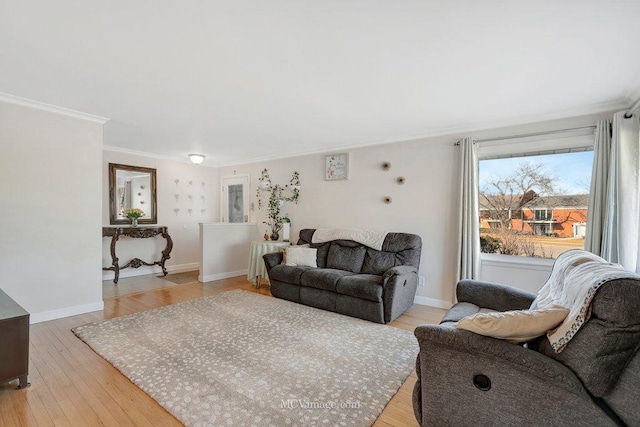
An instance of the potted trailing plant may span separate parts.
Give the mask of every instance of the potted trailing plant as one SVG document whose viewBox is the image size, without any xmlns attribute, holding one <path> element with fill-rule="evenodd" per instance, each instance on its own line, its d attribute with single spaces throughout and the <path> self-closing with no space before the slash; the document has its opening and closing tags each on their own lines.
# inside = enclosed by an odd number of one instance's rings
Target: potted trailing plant
<svg viewBox="0 0 640 427">
<path fill-rule="evenodd" d="M 271 181 L 267 167 L 261 172 L 261 176 L 258 179 L 258 187 L 256 191 L 256 195 L 258 199 L 259 209 L 262 205 L 261 195 L 260 191 L 266 191 L 271 189 Z"/>
<path fill-rule="evenodd" d="M 271 240 L 278 240 L 280 234 L 278 234 L 282 227 L 282 218 L 280 215 L 280 210 L 282 206 L 278 197 L 281 196 L 281 187 L 277 184 L 272 187 L 268 203 L 267 214 L 267 220 L 262 222 L 269 226 L 271 230 L 271 234 L 270 236 Z"/>
<path fill-rule="evenodd" d="M 261 173 L 259 184 L 257 191 L 258 203 L 258 208 L 262 210 L 263 204 L 261 197 L 265 191 L 269 191 L 269 199 L 266 207 L 267 211 L 267 218 L 263 223 L 269 227 L 271 231 L 271 239 L 276 241 L 279 237 L 279 233 L 282 229 L 286 218 L 288 223 L 291 221 L 287 218 L 280 215 L 281 209 L 285 202 L 295 202 L 297 205 L 300 192 L 300 176 L 298 171 L 294 171 L 288 185 L 287 183 L 284 187 L 278 184 L 272 184 L 268 169 L 265 168 Z M 268 186 L 264 184 L 268 182 Z"/>
<path fill-rule="evenodd" d="M 289 184 L 285 186 L 291 190 L 293 194 L 292 195 L 287 201 L 293 201 L 297 204 L 298 202 L 299 192 L 301 188 L 299 172 L 298 171 L 294 171 L 290 180 Z"/>
</svg>

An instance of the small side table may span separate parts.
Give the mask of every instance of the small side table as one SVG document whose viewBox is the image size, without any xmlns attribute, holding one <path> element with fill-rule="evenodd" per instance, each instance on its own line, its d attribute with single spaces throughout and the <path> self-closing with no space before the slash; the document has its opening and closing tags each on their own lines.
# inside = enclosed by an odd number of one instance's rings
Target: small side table
<svg viewBox="0 0 640 427">
<path fill-rule="evenodd" d="M 262 256 L 268 253 L 278 252 L 282 252 L 286 247 L 290 245 L 290 242 L 270 241 L 252 241 L 249 258 L 248 273 L 247 279 L 255 286 L 259 287 L 263 278 L 268 283 L 269 281 L 268 276 Z"/>
</svg>

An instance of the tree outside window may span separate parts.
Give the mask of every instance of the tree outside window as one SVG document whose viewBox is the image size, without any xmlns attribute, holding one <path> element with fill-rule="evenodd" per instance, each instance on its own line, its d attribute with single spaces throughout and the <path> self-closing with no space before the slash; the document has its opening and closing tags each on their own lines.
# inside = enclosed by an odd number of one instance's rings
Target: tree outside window
<svg viewBox="0 0 640 427">
<path fill-rule="evenodd" d="M 588 210 L 588 196 L 593 152 L 580 152 L 500 159 L 480 160 L 479 212 L 481 228 L 481 252 L 534 257 L 554 258 L 566 250 L 583 247 Z"/>
</svg>

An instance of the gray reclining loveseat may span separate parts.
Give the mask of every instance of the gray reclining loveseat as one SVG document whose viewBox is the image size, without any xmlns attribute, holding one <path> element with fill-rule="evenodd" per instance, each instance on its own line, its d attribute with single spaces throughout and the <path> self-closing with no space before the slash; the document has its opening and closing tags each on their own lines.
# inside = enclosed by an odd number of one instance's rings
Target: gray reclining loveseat
<svg viewBox="0 0 640 427">
<path fill-rule="evenodd" d="M 379 323 L 386 323 L 392 321 L 409 308 L 413 303 L 418 283 L 418 272 L 421 250 L 421 238 L 417 235 L 405 233 L 388 233 L 379 251 L 350 240 L 336 240 L 317 244 L 311 243 L 315 229 L 302 229 L 300 233 L 299 245 L 306 244 L 313 248 L 317 248 L 317 268 L 305 266 L 290 266 L 282 264 L 283 253 L 267 254 L 263 256 L 269 277 L 272 296 L 315 307 Z"/>
<path fill-rule="evenodd" d="M 504 285 L 468 280 L 459 281 L 456 291 L 458 302 L 446 313 L 440 325 L 421 325 L 414 331 L 421 347 L 416 366 L 418 380 L 414 389 L 413 401 L 416 418 L 424 426 L 477 426 L 500 425 L 573 426 L 612 426 L 619 425 L 640 426 L 640 279 L 614 279 L 603 282 L 591 302 L 591 316 L 560 353 L 555 353 L 545 335 L 524 346 L 458 329 L 451 325 L 462 318 L 485 309 L 500 311 L 528 309 L 536 296 Z"/>
</svg>

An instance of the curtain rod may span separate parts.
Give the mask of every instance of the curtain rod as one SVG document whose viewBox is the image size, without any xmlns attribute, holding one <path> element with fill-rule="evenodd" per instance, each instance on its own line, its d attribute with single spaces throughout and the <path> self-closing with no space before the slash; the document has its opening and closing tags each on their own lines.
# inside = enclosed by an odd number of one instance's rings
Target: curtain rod
<svg viewBox="0 0 640 427">
<path fill-rule="evenodd" d="M 556 134 L 572 132 L 583 130 L 592 130 L 596 128 L 596 126 L 587 126 L 583 127 L 578 127 L 574 128 L 564 129 L 549 131 L 545 131 L 532 133 L 507 136 L 491 138 L 481 139 L 476 139 L 475 142 L 478 143 L 496 141 L 511 139 L 525 138 L 528 137 L 540 136 Z"/>
<path fill-rule="evenodd" d="M 625 114 L 624 117 L 625 118 L 627 119 L 632 117 L 634 111 L 640 108 L 640 97 L 630 108 Z"/>
</svg>

